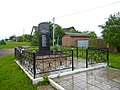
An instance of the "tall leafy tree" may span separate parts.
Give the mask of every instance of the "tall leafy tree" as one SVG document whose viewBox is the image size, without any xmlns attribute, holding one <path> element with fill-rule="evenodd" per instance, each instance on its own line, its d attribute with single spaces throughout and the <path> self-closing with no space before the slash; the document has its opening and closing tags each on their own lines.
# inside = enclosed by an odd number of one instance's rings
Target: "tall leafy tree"
<svg viewBox="0 0 120 90">
<path fill-rule="evenodd" d="M 17 36 L 13 35 L 9 37 L 10 40 L 15 41 L 16 41 L 16 37 Z"/>
<path fill-rule="evenodd" d="M 23 36 L 17 36 L 17 41 L 19 42 L 23 42 Z"/>
<path fill-rule="evenodd" d="M 32 38 L 31 44 L 34 45 L 38 46 L 39 42 L 38 44 L 39 40 L 38 28 L 35 28 L 35 31 Z"/>
<path fill-rule="evenodd" d="M 24 36 L 24 40 L 27 42 L 30 42 L 32 38 L 32 35 L 26 34 L 24 35 L 22 36 Z"/>
<path fill-rule="evenodd" d="M 68 31 L 71 33 L 78 33 L 78 31 L 72 28 Z"/>
<path fill-rule="evenodd" d="M 61 26 L 60 26 L 57 24 L 55 24 L 55 32 L 54 30 L 55 39 L 57 39 L 57 45 L 59 42 L 59 38 L 63 36 L 64 32 L 64 31 Z M 50 28 L 50 38 L 52 42 L 53 40 L 53 23 L 49 21 L 48 24 L 49 22 Z"/>
<path fill-rule="evenodd" d="M 105 23 L 106 24 L 100 25 L 98 26 L 101 27 L 103 29 L 102 34 L 103 37 L 106 42 L 107 43 L 111 44 L 109 45 L 115 47 L 119 53 L 120 51 L 120 12 L 114 14 L 113 15 L 111 14 L 108 19 Z"/>
<path fill-rule="evenodd" d="M 82 34 L 89 34 L 89 31 L 83 31 Z"/>
<path fill-rule="evenodd" d="M 88 35 L 92 38 L 95 39 L 97 38 L 97 36 L 95 32 L 94 31 L 90 31 Z"/>
<path fill-rule="evenodd" d="M 59 42 L 59 38 L 63 36 L 64 35 L 64 31 L 61 26 L 57 25 L 57 27 L 55 29 L 55 36 L 57 39 L 57 45 Z"/>
<path fill-rule="evenodd" d="M 49 22 L 50 30 L 50 39 L 54 38 L 53 37 L 53 23 L 49 21 L 48 24 Z"/>
<path fill-rule="evenodd" d="M 17 36 L 17 41 L 20 42 L 30 42 L 32 38 L 32 35 L 26 34 L 25 34 L 21 36 Z"/>
<path fill-rule="evenodd" d="M 86 34 L 90 36 L 90 38 L 95 39 L 97 38 L 97 36 L 95 32 L 93 31 L 88 32 L 90 31 L 84 31 L 80 33 L 85 34 Z"/>
</svg>

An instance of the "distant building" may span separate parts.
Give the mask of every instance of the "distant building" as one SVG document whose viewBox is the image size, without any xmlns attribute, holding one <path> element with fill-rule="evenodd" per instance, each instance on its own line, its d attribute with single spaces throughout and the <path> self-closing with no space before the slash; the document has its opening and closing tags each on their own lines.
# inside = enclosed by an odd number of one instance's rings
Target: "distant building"
<svg viewBox="0 0 120 90">
<path fill-rule="evenodd" d="M 76 32 L 76 29 L 74 27 L 71 27 L 67 28 L 63 28 L 64 32 Z"/>
<path fill-rule="evenodd" d="M 90 40 L 90 36 L 85 34 L 77 33 L 65 33 L 62 38 L 62 46 L 76 46 L 77 45 L 77 41 L 80 40 Z"/>
<path fill-rule="evenodd" d="M 103 39 L 103 37 L 97 37 L 97 39 L 95 39 L 91 38 L 89 41 L 89 46 L 95 47 L 104 48 L 106 47 L 106 45 Z"/>
</svg>

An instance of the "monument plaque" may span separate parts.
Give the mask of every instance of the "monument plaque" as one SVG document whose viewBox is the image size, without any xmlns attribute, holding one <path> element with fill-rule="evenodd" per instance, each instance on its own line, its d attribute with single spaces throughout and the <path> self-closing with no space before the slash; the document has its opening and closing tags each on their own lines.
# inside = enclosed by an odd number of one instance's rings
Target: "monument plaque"
<svg viewBox="0 0 120 90">
<path fill-rule="evenodd" d="M 39 48 L 40 52 L 45 52 L 50 51 L 50 28 L 48 23 L 44 22 L 43 22 L 41 23 L 40 23 L 38 27 L 39 37 Z"/>
<path fill-rule="evenodd" d="M 42 35 L 42 47 L 47 47 L 47 36 L 46 35 Z"/>
</svg>

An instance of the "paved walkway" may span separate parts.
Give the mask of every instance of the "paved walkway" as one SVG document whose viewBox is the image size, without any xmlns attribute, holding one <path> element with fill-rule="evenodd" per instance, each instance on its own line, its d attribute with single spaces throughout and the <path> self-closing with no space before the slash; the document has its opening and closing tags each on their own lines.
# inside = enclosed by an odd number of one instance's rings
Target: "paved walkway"
<svg viewBox="0 0 120 90">
<path fill-rule="evenodd" d="M 54 79 L 55 83 L 56 82 L 67 90 L 120 90 L 120 70 L 109 68 L 99 68 L 101 69 L 97 69 L 90 71 L 83 72 L 71 75 L 60 77 Z"/>
<path fill-rule="evenodd" d="M 14 49 L 0 49 L 0 56 L 11 54 L 15 53 L 14 52 Z"/>
</svg>

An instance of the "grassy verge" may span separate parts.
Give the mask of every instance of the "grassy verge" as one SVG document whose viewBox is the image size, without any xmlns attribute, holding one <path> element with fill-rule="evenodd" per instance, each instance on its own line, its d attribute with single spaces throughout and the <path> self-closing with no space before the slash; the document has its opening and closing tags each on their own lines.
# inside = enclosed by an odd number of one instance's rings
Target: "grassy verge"
<svg viewBox="0 0 120 90">
<path fill-rule="evenodd" d="M 6 45 L 0 45 L 0 48 L 14 48 L 18 46 L 30 46 L 30 43 L 28 42 L 12 42 L 8 41 L 10 42 L 6 42 Z"/>
<path fill-rule="evenodd" d="M 115 68 L 120 69 L 120 53 L 110 53 L 109 56 L 110 67 L 111 67 Z"/>
<path fill-rule="evenodd" d="M 37 90 L 37 86 L 32 84 L 28 77 L 24 74 L 22 70 L 21 71 L 19 67 L 14 61 L 14 56 L 12 55 L 6 55 L 8 56 L 4 56 L 0 57 L 0 90 Z"/>
</svg>

